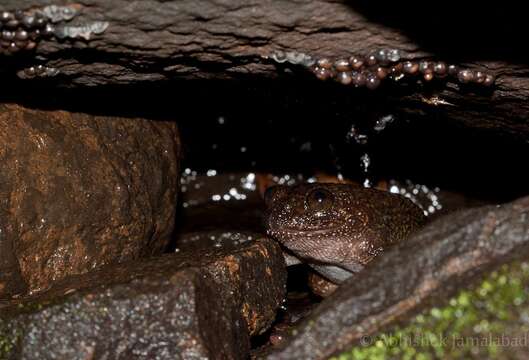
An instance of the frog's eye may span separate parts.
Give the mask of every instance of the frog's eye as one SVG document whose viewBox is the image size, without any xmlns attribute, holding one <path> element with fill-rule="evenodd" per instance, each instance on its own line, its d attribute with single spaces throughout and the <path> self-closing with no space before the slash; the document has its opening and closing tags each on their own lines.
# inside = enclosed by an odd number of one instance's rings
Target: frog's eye
<svg viewBox="0 0 529 360">
<path fill-rule="evenodd" d="M 334 202 L 334 197 L 332 193 L 322 188 L 317 189 L 313 190 L 306 196 L 305 203 L 305 209 L 313 211 L 324 211 L 329 209 L 333 206 Z"/>
</svg>

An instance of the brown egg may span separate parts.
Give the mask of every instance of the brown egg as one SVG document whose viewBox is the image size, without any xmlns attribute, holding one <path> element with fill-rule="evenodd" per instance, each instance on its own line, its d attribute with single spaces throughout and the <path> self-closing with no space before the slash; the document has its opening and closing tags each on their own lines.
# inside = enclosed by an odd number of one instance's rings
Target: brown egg
<svg viewBox="0 0 529 360">
<path fill-rule="evenodd" d="M 27 31 L 22 29 L 20 29 L 16 31 L 15 35 L 15 39 L 20 41 L 24 41 L 24 40 L 28 39 L 29 35 Z"/>
<path fill-rule="evenodd" d="M 429 81 L 431 81 L 432 80 L 434 76 L 433 72 L 427 72 L 423 74 L 423 76 L 424 80 Z"/>
<path fill-rule="evenodd" d="M 15 29 L 19 26 L 20 22 L 18 20 L 14 19 L 10 20 L 4 25 L 7 28 L 11 29 Z"/>
<path fill-rule="evenodd" d="M 360 57 L 354 56 L 349 59 L 350 66 L 351 64 L 352 69 L 357 70 L 358 70 L 363 67 L 364 63 L 364 60 Z"/>
<path fill-rule="evenodd" d="M 36 42 L 30 40 L 30 41 L 27 42 L 25 49 L 26 50 L 30 51 L 31 50 L 35 49 L 36 45 L 37 45 Z"/>
<path fill-rule="evenodd" d="M 403 71 L 403 67 L 404 67 L 402 63 L 398 63 L 390 67 L 389 73 L 394 76 L 396 76 L 400 75 Z"/>
<path fill-rule="evenodd" d="M 486 76 L 483 72 L 479 71 L 476 71 L 475 73 L 474 80 L 476 83 L 481 84 L 484 82 Z"/>
<path fill-rule="evenodd" d="M 376 76 L 381 80 L 383 80 L 388 74 L 387 69 L 383 67 L 377 67 L 376 71 L 375 72 Z"/>
<path fill-rule="evenodd" d="M 474 73 L 470 70 L 466 69 L 464 70 L 460 70 L 457 75 L 460 82 L 462 83 L 466 83 L 470 82 L 474 80 Z"/>
<path fill-rule="evenodd" d="M 330 72 L 328 69 L 320 67 L 316 67 L 313 71 L 317 78 L 321 80 L 326 80 L 329 78 L 331 73 Z"/>
<path fill-rule="evenodd" d="M 338 71 L 340 72 L 349 71 L 351 70 L 351 66 L 348 60 L 344 59 L 338 59 L 334 64 L 334 68 Z"/>
<path fill-rule="evenodd" d="M 367 81 L 366 75 L 362 72 L 356 72 L 352 74 L 353 85 L 355 85 L 357 87 L 361 87 L 366 85 L 366 81 Z"/>
<path fill-rule="evenodd" d="M 456 65 L 449 65 L 448 68 L 448 74 L 452 76 L 457 76 L 459 72 L 459 67 Z"/>
<path fill-rule="evenodd" d="M 435 74 L 442 76 L 446 75 L 448 71 L 446 64 L 447 63 L 442 62 L 438 62 L 434 64 L 433 70 Z"/>
<path fill-rule="evenodd" d="M 371 73 L 369 73 L 366 78 L 366 87 L 371 90 L 378 88 L 381 82 L 381 81 L 375 74 Z"/>
<path fill-rule="evenodd" d="M 484 86 L 492 86 L 495 82 L 495 78 L 494 76 L 490 74 L 486 74 L 483 83 Z"/>
<path fill-rule="evenodd" d="M 7 30 L 3 30 L 1 34 L 2 40 L 9 41 L 14 40 L 15 36 L 15 33 L 12 31 Z"/>
<path fill-rule="evenodd" d="M 336 80 L 342 84 L 347 85 L 351 84 L 352 80 L 352 77 L 350 73 L 348 72 L 342 71 L 344 72 L 338 72 L 336 78 Z"/>
<path fill-rule="evenodd" d="M 366 64 L 370 66 L 377 64 L 377 59 L 375 55 L 373 53 L 366 58 Z"/>
<path fill-rule="evenodd" d="M 403 64 L 403 71 L 406 75 L 407 74 L 413 75 L 417 73 L 419 69 L 419 66 L 417 62 L 407 61 Z"/>
<path fill-rule="evenodd" d="M 10 44 L 8 48 L 8 51 L 11 53 L 15 53 L 19 52 L 20 49 L 18 48 L 14 42 L 10 43 Z"/>
<path fill-rule="evenodd" d="M 2 23 L 6 23 L 11 20 L 14 19 L 14 15 L 11 13 L 6 11 L 2 11 L 1 13 L 0 11 L 0 20 Z"/>
<path fill-rule="evenodd" d="M 327 58 L 322 58 L 317 61 L 317 64 L 320 68 L 329 69 L 332 67 L 332 62 Z"/>
</svg>

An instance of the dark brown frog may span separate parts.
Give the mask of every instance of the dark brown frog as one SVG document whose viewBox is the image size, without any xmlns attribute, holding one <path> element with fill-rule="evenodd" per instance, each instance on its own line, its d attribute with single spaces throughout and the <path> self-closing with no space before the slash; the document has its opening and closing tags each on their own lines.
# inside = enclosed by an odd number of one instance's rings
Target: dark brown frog
<svg viewBox="0 0 529 360">
<path fill-rule="evenodd" d="M 305 262 L 326 278 L 338 284 L 360 270 L 387 247 L 404 240 L 425 222 L 425 217 L 421 209 L 406 198 L 383 191 L 345 184 L 328 184 L 317 183 L 299 185 L 294 187 L 276 186 L 269 188 L 265 195 L 267 210 L 265 225 L 269 235 L 281 243 L 291 253 L 285 255 L 288 266 L 300 261 Z"/>
</svg>

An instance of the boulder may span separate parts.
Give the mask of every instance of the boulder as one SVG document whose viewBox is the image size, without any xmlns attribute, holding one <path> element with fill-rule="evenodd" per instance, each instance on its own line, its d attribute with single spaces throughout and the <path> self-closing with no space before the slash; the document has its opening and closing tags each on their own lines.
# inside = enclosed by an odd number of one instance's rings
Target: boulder
<svg viewBox="0 0 529 360">
<path fill-rule="evenodd" d="M 2 105 L 0 109 L 0 229 L 0 299 L 15 294 L 40 291 L 49 287 L 52 283 L 69 275 L 81 274 L 104 265 L 161 253 L 168 241 L 173 228 L 178 187 L 180 143 L 175 123 L 140 119 L 99 116 L 61 111 L 48 111 L 34 110 L 15 105 Z"/>
<path fill-rule="evenodd" d="M 273 320 L 285 293 L 286 271 L 281 251 L 278 245 L 270 239 L 262 238 L 232 246 L 208 248 L 192 252 L 180 252 L 155 258 L 107 266 L 99 270 L 65 279 L 47 291 L 26 299 L 12 300 L 0 308 L 0 358 L 33 359 L 100 359 L 190 359 L 217 358 L 242 359 L 247 358 L 250 346 L 249 336 L 264 331 Z"/>
</svg>

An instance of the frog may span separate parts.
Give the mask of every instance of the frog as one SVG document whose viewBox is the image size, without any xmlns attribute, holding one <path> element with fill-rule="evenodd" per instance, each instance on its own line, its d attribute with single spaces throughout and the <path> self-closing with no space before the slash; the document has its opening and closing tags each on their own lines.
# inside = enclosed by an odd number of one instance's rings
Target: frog
<svg viewBox="0 0 529 360">
<path fill-rule="evenodd" d="M 280 243 L 283 248 L 287 266 L 305 262 L 322 277 L 334 284 L 339 285 L 361 271 L 388 248 L 405 240 L 413 233 L 423 226 L 426 221 L 426 216 L 420 208 L 407 198 L 397 194 L 353 184 L 323 183 L 309 183 L 292 186 L 277 185 L 268 188 L 264 195 L 266 209 L 264 222 L 267 234 Z"/>
</svg>

